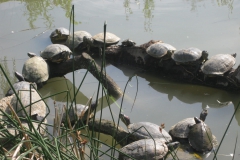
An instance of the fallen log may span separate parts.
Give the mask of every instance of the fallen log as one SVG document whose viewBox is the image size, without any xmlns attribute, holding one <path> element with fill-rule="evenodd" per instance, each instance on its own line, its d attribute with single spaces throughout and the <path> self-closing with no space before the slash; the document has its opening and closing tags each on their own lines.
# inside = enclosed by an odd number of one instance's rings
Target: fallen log
<svg viewBox="0 0 240 160">
<path fill-rule="evenodd" d="M 160 76 L 166 77 L 170 79 L 187 83 L 202 85 L 232 91 L 240 91 L 240 66 L 237 67 L 237 69 L 233 69 L 233 68 L 222 76 L 218 76 L 206 78 L 205 79 L 204 75 L 200 69 L 201 65 L 182 65 L 184 64 L 178 65 L 176 64 L 173 59 L 162 60 L 154 58 L 147 54 L 146 50 L 150 45 L 162 41 L 156 41 L 152 40 L 144 44 L 137 46 L 133 46 L 113 45 L 105 49 L 105 57 L 108 61 L 114 65 L 119 65 L 124 64 L 138 67 L 145 71 L 154 73 Z M 94 55 L 98 55 L 98 51 L 93 48 L 90 50 L 90 54 L 94 57 Z"/>
<path fill-rule="evenodd" d="M 122 92 L 121 90 L 111 77 L 107 75 L 103 70 L 101 73 L 101 69 L 100 66 L 95 63 L 94 59 L 93 59 L 86 53 L 82 53 L 82 54 L 68 60 L 62 63 L 56 64 L 58 63 L 54 63 L 48 62 L 49 67 L 50 71 L 50 75 L 49 78 L 58 77 L 60 77 L 66 75 L 66 74 L 79 69 L 86 69 L 97 79 L 98 79 L 107 90 L 109 94 L 117 98 L 121 97 L 122 96 Z M 74 69 L 73 66 L 73 62 L 74 64 Z"/>
</svg>

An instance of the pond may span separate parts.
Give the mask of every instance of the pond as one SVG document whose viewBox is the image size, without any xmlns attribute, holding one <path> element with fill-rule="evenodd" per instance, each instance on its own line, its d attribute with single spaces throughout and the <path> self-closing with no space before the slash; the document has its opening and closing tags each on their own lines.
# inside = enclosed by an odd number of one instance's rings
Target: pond
<svg viewBox="0 0 240 160">
<path fill-rule="evenodd" d="M 240 49 L 240 0 L 174 0 L 170 1 L 166 0 L 126 0 L 122 1 L 110 0 L 101 0 L 97 1 L 89 0 L 67 0 L 63 1 L 59 0 L 30 0 L 14 1 L 2 0 L 0 3 L 0 19 L 1 23 L 0 38 L 0 60 L 7 70 L 12 81 L 17 81 L 13 77 L 12 71 L 21 72 L 23 64 L 28 58 L 26 52 L 34 52 L 38 54 L 48 45 L 52 43 L 49 38 L 50 33 L 57 27 L 62 27 L 69 28 L 70 24 L 69 18 L 72 5 L 74 3 L 75 13 L 75 20 L 74 24 L 75 30 L 85 30 L 94 35 L 103 31 L 103 27 L 104 21 L 107 21 L 107 31 L 111 32 L 119 36 L 123 40 L 129 38 L 135 41 L 139 45 L 152 40 L 161 40 L 170 44 L 179 49 L 190 47 L 196 47 L 209 52 L 210 56 L 221 53 L 239 53 Z M 117 67 L 107 64 L 106 71 L 120 87 L 123 91 L 127 83 L 126 95 L 123 102 L 123 113 L 131 117 L 132 122 L 148 121 L 158 124 L 165 123 L 166 130 L 182 119 L 199 115 L 202 109 L 207 107 L 209 112 L 206 122 L 219 142 L 223 136 L 229 122 L 240 100 L 240 94 L 203 86 L 187 84 L 171 81 L 162 77 L 142 72 L 138 69 L 123 65 Z M 235 115 L 224 140 L 218 153 L 218 160 L 228 160 L 232 159 L 231 155 L 234 151 L 235 142 L 240 129 L 240 110 L 238 109 Z M 50 79 L 47 84 L 40 91 L 43 96 L 47 96 L 67 89 L 66 84 L 71 85 L 73 82 L 72 73 L 65 76 L 68 79 L 60 78 Z M 88 74 L 79 92 L 77 102 L 85 104 L 90 96 L 96 98 L 98 82 L 92 75 Z M 86 71 L 84 70 L 79 70 L 75 72 L 75 81 L 76 87 L 78 87 Z M 47 99 L 48 105 L 53 106 L 53 100 L 57 101 L 59 105 L 66 100 L 64 96 L 58 96 Z M 118 117 L 121 98 L 111 105 L 114 117 Z M 0 94 L 1 98 L 9 87 L 1 74 L 1 82 Z M 108 108 L 103 108 L 103 119 L 109 119 L 111 118 Z M 239 139 L 236 148 L 235 159 L 240 159 L 240 143 Z M 52 108 L 50 116 L 47 118 L 51 124 L 54 113 Z M 240 56 L 237 54 L 235 69 L 240 63 Z M 106 136 L 101 138 L 105 141 L 110 141 L 110 137 Z M 128 78 L 137 75 L 137 78 L 133 77 L 131 81 L 127 84 Z M 217 102 L 233 102 L 224 105 Z M 207 159 L 213 159 L 213 154 L 211 154 Z M 134 104 L 134 98 L 137 91 L 137 97 Z"/>
</svg>

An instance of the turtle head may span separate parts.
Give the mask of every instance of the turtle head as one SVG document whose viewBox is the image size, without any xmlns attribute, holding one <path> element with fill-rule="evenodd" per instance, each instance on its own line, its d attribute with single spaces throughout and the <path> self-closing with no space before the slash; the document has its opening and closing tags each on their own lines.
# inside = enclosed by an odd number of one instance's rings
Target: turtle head
<svg viewBox="0 0 240 160">
<path fill-rule="evenodd" d="M 204 122 L 206 118 L 206 117 L 208 114 L 208 113 L 207 109 L 205 109 L 201 112 L 200 116 L 200 120 L 202 120 Z"/>
<path fill-rule="evenodd" d="M 127 116 L 121 113 L 119 116 L 122 122 L 127 126 L 130 124 L 130 118 Z"/>
<path fill-rule="evenodd" d="M 235 59 L 237 55 L 237 54 L 238 53 L 233 53 L 235 54 L 231 54 Z"/>
<path fill-rule="evenodd" d="M 194 120 L 196 124 L 203 122 L 197 117 L 194 117 Z"/>
<path fill-rule="evenodd" d="M 20 72 L 15 72 L 15 77 L 20 81 L 25 81 L 25 79 L 22 74 L 18 73 Z"/>
<path fill-rule="evenodd" d="M 207 51 L 205 50 L 203 50 L 202 53 L 202 58 L 205 62 L 208 58 L 208 54 L 209 55 Z"/>
<path fill-rule="evenodd" d="M 169 150 L 172 151 L 179 147 L 180 143 L 176 141 L 177 142 L 172 142 L 167 144 Z"/>
<path fill-rule="evenodd" d="M 27 55 L 31 58 L 37 56 L 36 54 L 32 52 L 28 52 Z"/>
</svg>

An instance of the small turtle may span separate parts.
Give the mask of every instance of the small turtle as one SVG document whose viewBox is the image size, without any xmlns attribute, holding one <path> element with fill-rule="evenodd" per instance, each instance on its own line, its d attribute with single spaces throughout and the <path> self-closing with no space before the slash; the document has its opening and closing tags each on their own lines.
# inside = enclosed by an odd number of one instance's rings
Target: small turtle
<svg viewBox="0 0 240 160">
<path fill-rule="evenodd" d="M 74 32 L 74 35 L 72 35 L 71 33 L 66 42 L 66 46 L 67 46 L 72 50 L 78 49 L 82 49 L 86 46 L 83 45 L 82 47 L 83 37 L 87 37 L 90 38 L 91 36 L 91 34 L 85 31 L 78 31 Z"/>
<path fill-rule="evenodd" d="M 34 82 L 38 84 L 40 84 L 48 80 L 49 76 L 49 72 L 48 65 L 43 58 L 38 56 L 34 56 L 34 57 L 28 59 L 24 64 L 22 70 L 22 75 L 26 81 L 30 82 Z"/>
<path fill-rule="evenodd" d="M 207 152 L 212 150 L 213 148 L 213 137 L 212 133 L 210 129 L 203 121 L 196 117 L 194 117 L 195 123 L 194 125 L 190 126 L 189 136 L 188 137 L 190 145 L 197 151 L 200 152 Z"/>
<path fill-rule="evenodd" d="M 120 114 L 120 118 L 123 123 L 127 126 L 129 133 L 130 133 L 134 136 L 135 140 L 151 138 L 164 138 L 167 142 L 171 142 L 172 141 L 172 137 L 163 129 L 162 128 L 160 133 L 160 126 L 159 126 L 156 124 L 148 122 L 143 122 L 131 123 L 129 117 L 123 114 Z"/>
<path fill-rule="evenodd" d="M 148 52 L 146 53 L 155 58 L 160 58 L 164 60 L 171 58 L 171 56 L 174 52 L 176 49 L 176 48 L 169 44 L 165 43 L 156 43 L 151 45 L 147 48 L 146 52 Z"/>
<path fill-rule="evenodd" d="M 169 150 L 172 151 L 178 147 L 179 146 L 179 142 L 174 142 L 166 144 L 165 143 L 164 139 L 158 138 L 154 138 L 156 139 L 144 139 L 133 142 L 125 146 L 119 150 L 119 160 L 132 160 L 132 158 L 139 160 L 145 160 L 143 159 L 152 160 L 160 160 L 164 158 L 167 154 Z"/>
<path fill-rule="evenodd" d="M 177 51 L 172 54 L 172 58 L 176 63 L 177 65 L 182 64 L 188 64 L 193 65 L 202 63 L 202 62 L 207 60 L 208 54 L 208 52 L 206 51 L 201 51 L 201 50 L 197 48 L 192 47 L 187 49 L 182 49 Z"/>
<path fill-rule="evenodd" d="M 88 106 L 81 104 L 76 104 L 76 107 L 72 107 L 68 110 L 68 114 L 70 121 L 70 122 L 74 123 L 77 120 L 76 117 L 80 120 L 84 121 L 87 120 L 88 116 L 89 106 Z M 97 107 L 97 103 L 92 103 L 90 108 L 89 117 L 90 118 L 92 118 L 94 113 L 93 113 L 94 111 Z M 64 113 L 62 117 L 62 122 L 65 122 L 66 120 L 66 113 Z"/>
<path fill-rule="evenodd" d="M 52 45 L 48 45 L 44 50 L 44 51 L 41 52 L 40 55 L 43 59 L 50 61 L 50 62 L 59 63 L 66 61 L 68 58 L 69 60 L 69 58 L 72 53 L 72 52 L 67 46 L 60 44 L 50 44 Z"/>
<path fill-rule="evenodd" d="M 127 47 L 131 47 L 136 45 L 136 44 L 133 40 L 127 39 L 123 41 L 122 42 L 122 46 Z"/>
<path fill-rule="evenodd" d="M 222 76 L 227 72 L 235 65 L 236 59 L 236 53 L 234 54 L 218 54 L 213 56 L 209 59 L 202 65 L 201 69 L 205 76 Z"/>
<path fill-rule="evenodd" d="M 98 47 L 99 49 L 100 56 L 101 54 L 104 43 L 104 33 L 100 33 L 98 34 L 97 34 L 92 37 L 86 37 L 88 36 L 83 37 L 83 40 L 86 45 L 87 45 L 89 51 L 90 46 L 91 47 Z M 114 34 L 107 32 L 106 31 L 105 42 L 105 47 L 107 47 L 111 45 L 117 44 L 120 40 L 121 39 Z"/>
<path fill-rule="evenodd" d="M 195 125 L 195 121 L 193 117 L 192 118 L 188 118 L 184 119 L 173 126 L 171 128 L 169 132 L 169 134 L 173 136 L 175 138 L 179 138 L 184 139 L 188 138 L 189 132 L 190 131 L 189 126 L 193 125 L 194 123 Z M 200 115 L 200 119 L 203 121 L 205 121 L 206 117 L 208 113 L 206 109 L 202 111 Z"/>
<path fill-rule="evenodd" d="M 51 33 L 50 38 L 53 44 L 57 43 L 64 44 L 68 38 L 69 34 L 69 30 L 63 27 L 61 27 L 56 29 Z"/>
</svg>

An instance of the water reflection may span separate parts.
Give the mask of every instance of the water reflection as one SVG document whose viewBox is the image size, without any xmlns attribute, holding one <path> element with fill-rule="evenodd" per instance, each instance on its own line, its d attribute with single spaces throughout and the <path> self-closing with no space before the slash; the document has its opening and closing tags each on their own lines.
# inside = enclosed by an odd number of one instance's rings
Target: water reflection
<svg viewBox="0 0 240 160">
<path fill-rule="evenodd" d="M 2 59 L 0 56 L 0 64 L 1 66 L 4 70 L 7 76 L 12 84 L 17 81 L 16 76 L 15 78 L 14 73 L 16 70 L 15 59 L 10 60 L 12 61 L 12 63 L 13 69 L 9 69 L 9 66 L 8 65 L 10 61 L 6 59 L 8 58 L 7 57 L 3 57 Z M 10 87 L 9 84 L 4 75 L 1 70 L 0 72 L 0 98 L 4 97 L 5 93 L 7 92 Z M 10 70 L 13 70 L 11 73 Z"/>
</svg>

